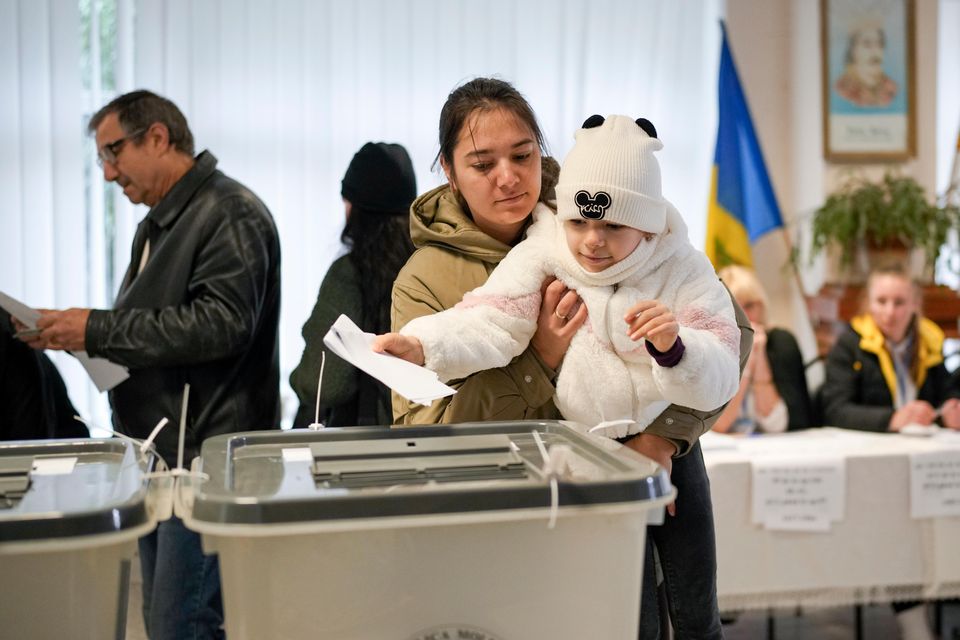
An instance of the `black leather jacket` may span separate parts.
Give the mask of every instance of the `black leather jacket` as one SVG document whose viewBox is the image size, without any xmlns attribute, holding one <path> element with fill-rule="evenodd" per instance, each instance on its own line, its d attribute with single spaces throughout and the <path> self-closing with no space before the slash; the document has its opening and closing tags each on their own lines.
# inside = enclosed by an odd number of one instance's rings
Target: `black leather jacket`
<svg viewBox="0 0 960 640">
<path fill-rule="evenodd" d="M 109 393 L 116 431 L 144 439 L 162 417 L 172 421 L 155 440 L 160 453 L 170 465 L 176 462 L 179 419 L 185 382 L 190 384 L 184 463 L 198 454 L 201 442 L 209 436 L 238 431 L 279 427 L 279 391 L 278 328 L 280 304 L 280 246 L 274 222 L 267 208 L 250 190 L 216 170 L 216 157 L 204 150 L 190 171 L 152 208 L 135 233 L 131 262 L 112 311 L 95 310 L 90 313 L 85 338 L 87 353 L 129 367 L 131 376 Z M 150 239 L 149 259 L 141 273 L 137 274 L 146 238 Z"/>
</svg>

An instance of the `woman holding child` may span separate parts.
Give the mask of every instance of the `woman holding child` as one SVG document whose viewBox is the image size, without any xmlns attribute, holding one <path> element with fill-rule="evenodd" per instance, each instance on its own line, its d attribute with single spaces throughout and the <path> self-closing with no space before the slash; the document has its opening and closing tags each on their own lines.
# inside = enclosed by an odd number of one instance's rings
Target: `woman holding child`
<svg viewBox="0 0 960 640">
<path fill-rule="evenodd" d="M 392 324 L 397 331 L 414 319 L 454 307 L 466 293 L 484 284 L 492 271 L 525 235 L 539 202 L 552 204 L 556 174 L 555 163 L 542 157 L 543 141 L 536 118 L 526 100 L 507 82 L 479 77 L 453 90 L 441 111 L 439 161 L 450 183 L 421 196 L 411 208 L 411 234 L 417 250 L 400 273 L 394 286 Z M 672 470 L 672 480 L 680 492 L 675 514 L 663 526 L 651 528 L 645 570 L 641 638 L 660 637 L 652 549 L 655 545 L 663 571 L 670 612 L 677 638 L 722 638 L 716 598 L 716 562 L 709 488 L 697 439 L 720 410 L 699 411 L 671 405 L 650 423 L 644 432 L 625 439 L 625 444 Z M 575 335 L 588 317 L 578 294 L 557 280 L 546 280 L 541 295 L 527 301 L 540 307 L 532 312 L 536 326 L 527 348 L 504 367 L 485 370 L 449 383 L 459 392 L 428 407 L 417 407 L 394 395 L 394 419 L 399 423 L 410 424 L 561 417 L 553 403 L 557 373 Z M 738 324 L 749 348 L 750 332 L 745 317 L 738 315 Z M 393 345 L 381 343 L 381 348 L 400 355 Z"/>
</svg>

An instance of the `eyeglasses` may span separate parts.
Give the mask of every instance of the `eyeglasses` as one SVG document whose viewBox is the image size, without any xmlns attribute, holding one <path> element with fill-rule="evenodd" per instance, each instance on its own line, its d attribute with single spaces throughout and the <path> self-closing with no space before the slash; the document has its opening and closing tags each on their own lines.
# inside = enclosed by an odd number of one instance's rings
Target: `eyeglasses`
<svg viewBox="0 0 960 640">
<path fill-rule="evenodd" d="M 112 164 L 117 162 L 118 156 L 127 141 L 140 135 L 147 131 L 147 127 L 126 135 L 114 141 L 105 144 L 98 150 L 97 159 L 98 166 L 102 167 L 105 162 Z"/>
</svg>

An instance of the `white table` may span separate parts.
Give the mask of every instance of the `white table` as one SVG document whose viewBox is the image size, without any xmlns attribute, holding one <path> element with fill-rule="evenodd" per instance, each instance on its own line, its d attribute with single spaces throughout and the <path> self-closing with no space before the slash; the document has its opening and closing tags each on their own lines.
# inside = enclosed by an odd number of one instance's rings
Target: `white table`
<svg viewBox="0 0 960 640">
<path fill-rule="evenodd" d="M 719 605 L 724 612 L 756 608 L 864 604 L 897 600 L 960 597 L 960 517 L 914 519 L 910 517 L 910 452 L 960 446 L 960 436 L 926 438 L 826 428 L 801 432 L 745 438 L 707 434 L 701 442 L 711 486 L 717 538 Z M 829 532 L 771 531 L 751 522 L 751 460 L 786 454 L 843 456 L 846 467 L 846 507 L 844 520 L 833 523 Z"/>
</svg>

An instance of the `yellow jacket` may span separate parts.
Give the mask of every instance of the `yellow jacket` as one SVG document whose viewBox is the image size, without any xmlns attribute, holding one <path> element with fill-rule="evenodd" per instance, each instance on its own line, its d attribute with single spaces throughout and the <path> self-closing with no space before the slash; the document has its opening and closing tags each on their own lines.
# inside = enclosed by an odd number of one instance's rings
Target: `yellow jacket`
<svg viewBox="0 0 960 640">
<path fill-rule="evenodd" d="M 884 379 L 895 402 L 897 401 L 897 390 L 896 375 L 892 359 L 885 345 L 885 338 L 873 319 L 868 313 L 853 318 L 850 324 L 860 337 L 859 345 L 862 350 L 877 356 Z M 941 329 L 933 322 L 921 316 L 917 324 L 917 358 L 912 372 L 913 380 L 918 390 L 923 386 L 929 369 L 943 362 L 942 352 L 944 341 L 944 335 Z"/>
</svg>

